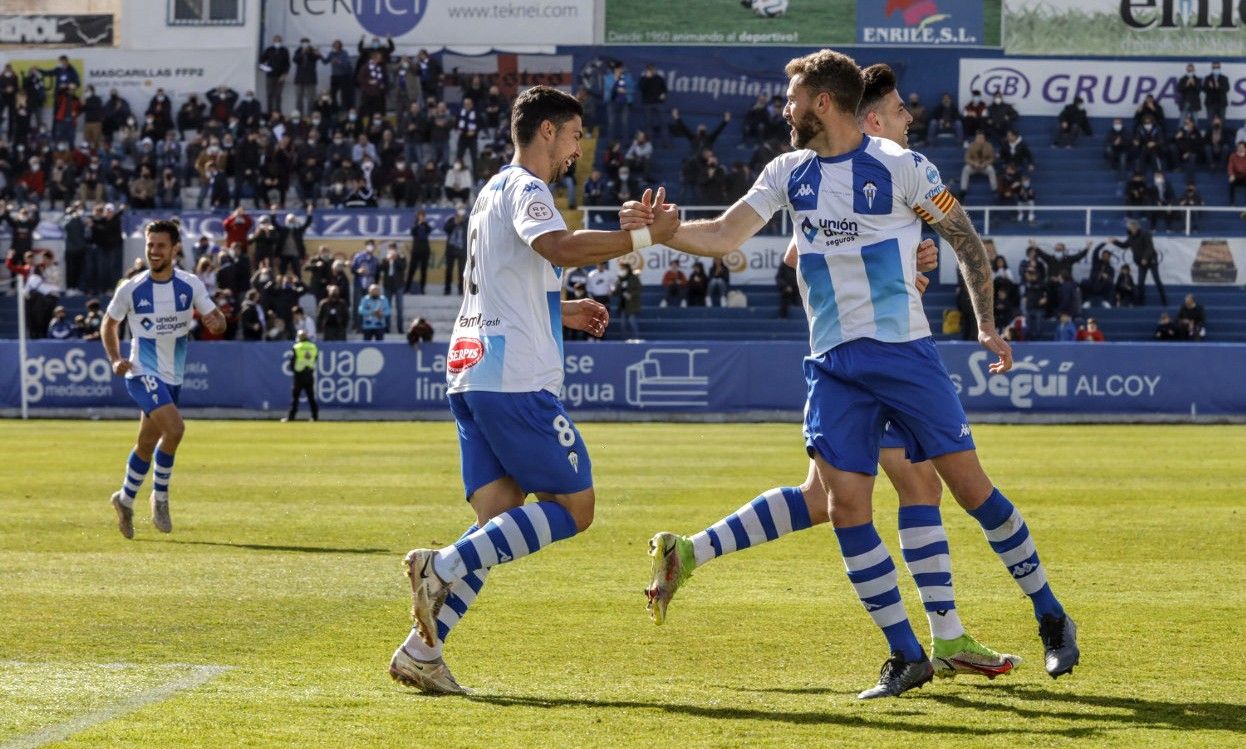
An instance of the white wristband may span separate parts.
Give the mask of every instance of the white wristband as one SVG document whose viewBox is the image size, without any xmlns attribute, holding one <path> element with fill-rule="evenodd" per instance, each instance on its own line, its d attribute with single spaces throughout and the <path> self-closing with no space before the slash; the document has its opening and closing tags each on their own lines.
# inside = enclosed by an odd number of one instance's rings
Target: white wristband
<svg viewBox="0 0 1246 749">
<path fill-rule="evenodd" d="M 653 245 L 651 234 L 647 226 L 642 228 L 630 230 L 633 250 L 637 251 Z"/>
</svg>

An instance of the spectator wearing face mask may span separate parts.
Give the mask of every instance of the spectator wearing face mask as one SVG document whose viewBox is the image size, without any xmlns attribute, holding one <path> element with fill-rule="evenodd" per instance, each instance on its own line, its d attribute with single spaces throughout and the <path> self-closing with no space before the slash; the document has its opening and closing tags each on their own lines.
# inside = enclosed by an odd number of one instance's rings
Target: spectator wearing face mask
<svg viewBox="0 0 1246 749">
<path fill-rule="evenodd" d="M 1090 123 L 1085 111 L 1085 106 L 1081 97 L 1076 97 L 1073 101 L 1065 106 L 1059 114 L 1058 119 L 1059 130 L 1053 145 L 1071 149 L 1077 141 L 1079 135 L 1092 136 L 1092 131 Z"/>
<path fill-rule="evenodd" d="M 1126 171 L 1127 167 L 1131 160 L 1131 139 L 1125 131 L 1122 119 L 1118 117 L 1114 119 L 1111 126 L 1106 135 L 1104 147 L 1104 155 L 1111 166 L 1123 175 Z"/>
<path fill-rule="evenodd" d="M 296 111 L 302 113 L 310 112 L 315 102 L 318 79 L 317 67 L 322 62 L 329 62 L 328 57 L 322 57 L 318 49 L 313 46 L 308 38 L 304 37 L 300 41 L 300 45 L 293 55 L 293 61 L 295 72 Z"/>
<path fill-rule="evenodd" d="M 260 68 L 265 72 L 266 80 L 266 110 L 270 112 L 281 111 L 282 107 L 282 97 L 285 80 L 291 66 L 291 59 L 290 52 L 285 46 L 281 35 L 275 35 L 271 44 L 262 52 L 260 60 Z"/>
<path fill-rule="evenodd" d="M 1195 73 L 1195 66 L 1191 63 L 1186 65 L 1185 73 L 1177 83 L 1177 96 L 1180 108 L 1179 112 L 1182 119 L 1189 117 L 1197 120 L 1201 114 L 1202 108 L 1202 96 L 1203 80 Z"/>
<path fill-rule="evenodd" d="M 1204 79 L 1202 83 L 1202 90 L 1204 97 L 1204 104 L 1209 122 L 1218 119 L 1223 120 L 1227 109 L 1230 84 L 1229 79 L 1221 71 L 1221 65 L 1219 61 L 1211 63 L 1211 72 Z"/>
<path fill-rule="evenodd" d="M 1177 221 L 1177 212 L 1171 209 L 1177 201 L 1171 184 L 1162 172 L 1156 172 L 1152 179 L 1152 185 L 1149 189 L 1149 205 L 1165 209 L 1164 210 L 1149 212 L 1153 229 L 1158 229 L 1160 222 L 1163 222 L 1166 232 L 1170 232 Z"/>
<path fill-rule="evenodd" d="M 969 101 L 964 106 L 961 113 L 964 138 L 968 141 L 972 141 L 977 133 L 985 130 L 987 106 L 980 90 L 974 90 Z"/>
<path fill-rule="evenodd" d="M 461 159 L 456 159 L 451 168 L 447 172 L 444 180 L 445 198 L 452 203 L 465 203 L 470 200 L 473 183 L 471 172 L 466 167 Z"/>
</svg>

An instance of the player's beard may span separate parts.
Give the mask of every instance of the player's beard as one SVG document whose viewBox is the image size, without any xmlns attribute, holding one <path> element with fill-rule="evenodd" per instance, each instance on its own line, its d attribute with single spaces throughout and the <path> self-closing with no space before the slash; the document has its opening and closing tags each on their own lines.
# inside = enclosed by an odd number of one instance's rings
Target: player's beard
<svg viewBox="0 0 1246 749">
<path fill-rule="evenodd" d="M 573 168 L 575 162 L 569 157 L 557 161 L 552 165 L 553 179 L 549 182 L 556 182 L 559 180 Z"/>
<path fill-rule="evenodd" d="M 824 126 L 812 111 L 806 111 L 799 121 L 792 122 L 791 144 L 796 148 L 805 148 L 815 138 L 825 130 Z"/>
<path fill-rule="evenodd" d="M 150 272 L 160 274 L 167 272 L 170 268 L 172 261 L 170 257 L 166 257 L 159 261 L 154 261 L 149 258 L 148 263 Z"/>
</svg>

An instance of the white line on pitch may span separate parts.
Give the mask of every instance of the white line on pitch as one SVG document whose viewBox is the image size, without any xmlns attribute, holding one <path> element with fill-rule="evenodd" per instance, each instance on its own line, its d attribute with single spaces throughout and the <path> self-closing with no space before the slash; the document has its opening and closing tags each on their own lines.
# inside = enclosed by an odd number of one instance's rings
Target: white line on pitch
<svg viewBox="0 0 1246 749">
<path fill-rule="evenodd" d="M 63 740 L 76 733 L 117 718 L 169 698 L 178 692 L 193 689 L 229 670 L 231 666 L 176 664 L 159 664 L 159 667 L 170 668 L 182 667 L 191 669 L 192 673 L 182 678 L 132 696 L 116 704 L 78 716 L 67 721 L 12 738 L 0 744 L 0 749 L 32 749 Z M 102 664 L 107 667 L 142 666 L 146 664 Z M 0 665 L 43 665 L 10 661 L 0 663 Z"/>
</svg>

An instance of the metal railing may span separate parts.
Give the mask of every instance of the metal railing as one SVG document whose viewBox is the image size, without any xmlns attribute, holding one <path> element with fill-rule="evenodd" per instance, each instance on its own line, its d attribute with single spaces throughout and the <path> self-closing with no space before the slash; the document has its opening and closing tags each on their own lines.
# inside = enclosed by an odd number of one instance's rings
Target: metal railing
<svg viewBox="0 0 1246 749">
<path fill-rule="evenodd" d="M 981 215 L 982 235 L 991 235 L 992 217 L 1000 214 L 1061 213 L 1079 213 L 1083 215 L 1083 225 L 1086 236 L 1098 233 L 1093 230 L 1095 219 L 1115 215 L 1123 218 L 1139 214 L 1162 214 L 1166 213 L 1183 214 L 1184 233 L 1187 237 L 1195 232 L 1195 217 L 1211 213 L 1240 214 L 1246 218 L 1246 208 L 1230 206 L 1184 206 L 1156 207 L 1107 205 L 1093 206 L 988 206 L 964 205 L 966 211 L 972 218 Z M 681 221 L 717 217 L 729 206 L 679 206 Z M 790 231 L 790 220 L 787 212 L 783 211 L 776 215 L 762 232 L 769 235 L 787 235 Z M 594 213 L 603 213 L 615 216 L 620 208 L 616 206 L 581 206 L 577 209 L 583 213 L 585 227 L 592 228 L 589 220 Z M 1241 225 L 1241 234 L 1246 235 L 1246 220 Z"/>
</svg>

